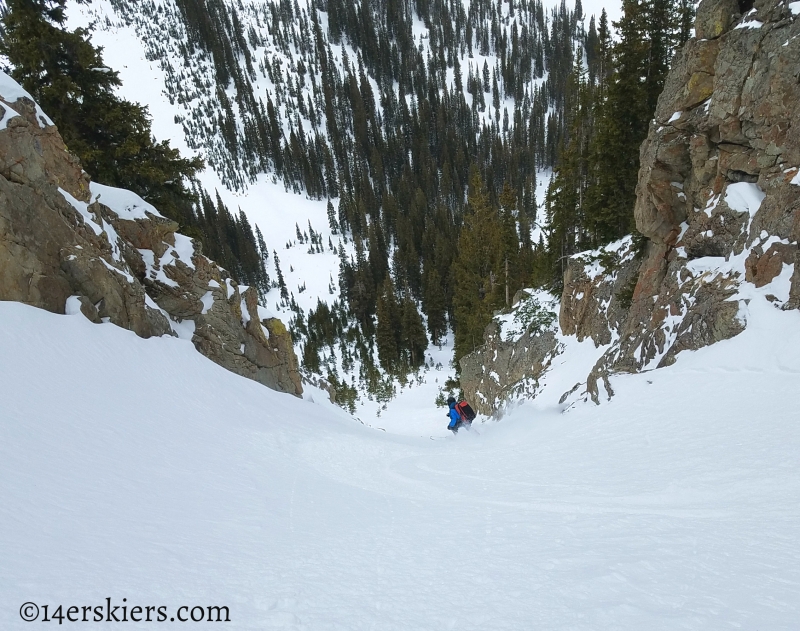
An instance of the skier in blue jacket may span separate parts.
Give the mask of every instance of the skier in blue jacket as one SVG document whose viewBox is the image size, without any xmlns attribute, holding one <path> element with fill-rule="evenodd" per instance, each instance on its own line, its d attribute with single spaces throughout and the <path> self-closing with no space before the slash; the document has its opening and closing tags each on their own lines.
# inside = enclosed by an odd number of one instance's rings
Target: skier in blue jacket
<svg viewBox="0 0 800 631">
<path fill-rule="evenodd" d="M 458 431 L 458 428 L 461 426 L 462 422 L 461 416 L 455 407 L 456 405 L 456 398 L 450 396 L 447 401 L 449 408 L 448 417 L 449 415 L 450 421 L 448 427 L 455 435 Z"/>
</svg>

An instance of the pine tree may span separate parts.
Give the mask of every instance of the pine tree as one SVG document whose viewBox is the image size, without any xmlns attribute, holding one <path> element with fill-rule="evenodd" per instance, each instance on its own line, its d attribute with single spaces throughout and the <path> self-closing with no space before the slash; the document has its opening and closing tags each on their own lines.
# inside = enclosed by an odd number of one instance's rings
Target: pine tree
<svg viewBox="0 0 800 631">
<path fill-rule="evenodd" d="M 612 70 L 612 61 L 611 57 L 612 47 L 612 40 L 606 11 L 603 9 L 600 16 L 599 25 L 597 36 L 597 63 L 598 67 L 597 80 L 598 93 L 596 102 L 601 103 L 605 97 L 605 88 L 607 84 L 609 76 Z"/>
<path fill-rule="evenodd" d="M 600 52 L 600 42 L 596 28 L 594 15 L 590 19 L 589 28 L 586 37 L 586 41 L 585 50 L 590 84 L 594 85 L 598 75 L 598 71 Z"/>
<path fill-rule="evenodd" d="M 401 313 L 401 343 L 404 350 L 407 354 L 408 364 L 413 371 L 417 369 L 425 362 L 425 352 L 428 346 L 428 342 L 423 321 L 407 288 L 402 302 Z"/>
<path fill-rule="evenodd" d="M 560 150 L 559 163 L 546 195 L 546 210 L 550 232 L 548 243 L 553 275 L 551 282 L 554 287 L 560 286 L 566 267 L 567 258 L 586 246 L 585 196 L 587 184 L 588 160 L 588 147 L 592 126 L 592 86 L 586 79 L 579 54 L 575 60 L 568 93 L 569 98 L 564 107 L 571 108 L 566 113 L 568 128 Z"/>
<path fill-rule="evenodd" d="M 336 214 L 332 203 L 330 198 L 327 203 L 327 215 L 331 232 L 334 235 L 338 234 L 339 230 L 339 226 L 338 222 L 336 218 Z"/>
<path fill-rule="evenodd" d="M 502 304 L 500 277 L 503 247 L 497 212 L 491 205 L 481 177 L 476 168 L 472 171 L 467 212 L 458 241 L 458 254 L 453 266 L 455 289 L 453 300 L 455 323 L 455 358 L 456 362 L 483 343 L 483 332 L 492 317 L 494 310 Z"/>
<path fill-rule="evenodd" d="M 447 326 L 446 316 L 447 308 L 447 298 L 445 294 L 440 274 L 434 266 L 430 266 L 430 270 L 424 274 L 424 282 L 423 305 L 427 319 L 427 326 L 432 344 L 439 344 L 441 338 L 445 335 Z"/>
<path fill-rule="evenodd" d="M 675 0 L 650 0 L 644 4 L 647 54 L 646 66 L 647 70 L 644 85 L 644 90 L 646 94 L 646 112 L 651 115 L 655 111 L 658 98 L 662 90 L 674 49 L 680 37 L 678 7 Z"/>
<path fill-rule="evenodd" d="M 695 3 L 691 0 L 678 0 L 677 15 L 678 13 L 678 32 L 677 43 L 678 47 L 682 47 L 690 38 L 694 26 L 695 10 Z"/>
<path fill-rule="evenodd" d="M 371 221 L 368 232 L 369 238 L 368 248 L 369 252 L 368 257 L 368 261 L 373 278 L 382 278 L 389 272 L 389 266 L 386 251 L 386 245 L 380 221 Z"/>
<path fill-rule="evenodd" d="M 287 301 L 289 300 L 289 296 L 287 287 L 281 270 L 280 265 L 279 259 L 276 251 L 273 251 L 274 257 L 274 261 L 276 272 L 278 286 L 280 289 L 280 293 L 282 300 Z"/>
<path fill-rule="evenodd" d="M 391 278 L 387 275 L 382 286 L 377 302 L 376 343 L 380 364 L 387 372 L 392 373 L 396 370 L 400 355 L 399 342 L 399 335 L 401 324 L 401 319 L 394 288 Z"/>
<path fill-rule="evenodd" d="M 260 255 L 265 262 L 268 261 L 269 256 L 269 252 L 267 247 L 262 233 L 257 223 L 255 230 L 257 243 L 259 250 Z"/>
<path fill-rule="evenodd" d="M 269 252 L 261 232 L 257 224 L 256 225 L 255 229 L 256 237 L 256 241 L 261 262 L 260 267 L 263 274 L 257 284 L 262 300 L 265 300 L 265 297 L 271 286 L 271 281 L 267 269 L 269 261 Z"/>
<path fill-rule="evenodd" d="M 356 264 L 353 273 L 352 284 L 349 288 L 348 301 L 353 314 L 361 325 L 371 331 L 373 326 L 372 318 L 376 307 L 376 289 L 369 263 L 365 254 L 362 238 L 356 237 Z"/>
<path fill-rule="evenodd" d="M 510 306 L 510 301 L 516 291 L 522 285 L 521 272 L 518 266 L 519 248 L 520 242 L 517 230 L 517 200 L 514 191 L 506 181 L 499 198 L 500 208 L 500 224 L 502 244 L 501 261 L 503 267 L 501 271 L 501 279 L 504 289 L 504 303 L 506 307 Z"/>
</svg>

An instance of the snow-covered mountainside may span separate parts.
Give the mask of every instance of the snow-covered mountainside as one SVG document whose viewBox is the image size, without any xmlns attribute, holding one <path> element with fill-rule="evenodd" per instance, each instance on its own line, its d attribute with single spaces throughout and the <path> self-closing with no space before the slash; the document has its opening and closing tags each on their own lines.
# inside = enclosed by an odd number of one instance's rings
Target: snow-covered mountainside
<svg viewBox="0 0 800 631">
<path fill-rule="evenodd" d="M 559 6 L 552 3 L 435 2 L 431 3 L 247 2 L 171 0 L 97 0 L 89 4 L 69 3 L 69 27 L 93 25 L 93 42 L 103 46 L 105 62 L 121 74 L 121 95 L 149 106 L 155 133 L 188 154 L 200 154 L 208 163 L 199 180 L 213 198 L 217 191 L 229 209 L 240 208 L 264 235 L 272 255 L 267 262 L 273 280 L 279 264 L 292 302 L 283 299 L 277 286 L 266 299 L 268 308 L 285 319 L 308 316 L 321 305 L 351 307 L 348 289 L 341 284 L 341 262 L 358 265 L 358 242 L 369 248 L 368 264 L 377 287 L 390 266 L 398 288 L 408 282 L 416 303 L 420 302 L 419 280 L 404 279 L 405 256 L 415 277 L 422 271 L 422 213 L 432 215 L 446 206 L 449 224 L 459 225 L 468 163 L 492 163 L 495 180 L 510 180 L 530 216 L 541 203 L 563 123 L 563 86 L 571 69 L 571 51 L 585 39 L 589 13 L 599 15 L 601 4 Z M 335 376 L 342 387 L 355 389 L 357 414 L 368 423 L 384 410 L 386 399 L 403 391 L 407 380 L 390 378 L 377 366 L 367 366 L 351 338 L 306 354 L 308 338 L 302 327 L 296 327 L 297 351 L 309 373 Z M 425 397 L 435 397 L 441 384 L 454 374 L 439 345 L 430 345 L 425 363 L 436 375 L 409 375 L 411 382 L 430 382 Z M 386 225 L 386 237 L 335 230 L 329 221 L 328 198 L 343 229 L 351 214 L 368 213 L 370 225 Z M 424 219 L 424 232 L 441 231 L 441 220 Z M 406 223 L 416 226 L 411 245 L 403 232 Z M 444 244 L 458 238 L 454 232 L 441 235 Z M 318 247 L 308 242 L 311 230 L 318 236 Z M 616 4 L 608 8 L 612 20 L 620 10 Z M 535 243 L 542 234 L 538 226 L 530 236 Z M 389 210 L 396 207 L 404 217 L 396 220 Z M 453 285 L 443 266 L 443 283 Z M 453 287 L 443 286 L 439 292 L 450 295 Z M 377 241 L 386 252 L 376 257 Z M 370 371 L 382 374 L 379 386 Z M 452 351 L 452 337 L 443 349 Z"/>
<path fill-rule="evenodd" d="M 677 364 L 651 373 L 610 378 L 617 396 L 607 405 L 579 404 L 563 415 L 557 400 L 571 376 L 549 384 L 538 398 L 511 411 L 501 423 L 481 423 L 475 432 L 446 437 L 440 410 L 412 411 L 419 434 L 404 437 L 355 424 L 320 393 L 306 392 L 306 401 L 277 393 L 208 363 L 184 341 L 168 337 L 143 340 L 118 327 L 93 325 L 81 315 L 61 316 L 16 303 L 0 303 L 0 358 L 0 386 L 0 568 L 0 627 L 27 630 L 17 611 L 27 601 L 66 613 L 69 606 L 163 606 L 171 617 L 183 606 L 228 606 L 232 629 L 558 629 L 795 628 L 799 613 L 800 424 L 794 395 L 800 367 L 800 315 L 754 301 L 751 325 L 738 337 L 682 356 Z M 582 353 L 578 345 L 563 355 L 567 366 Z"/>
<path fill-rule="evenodd" d="M 563 20 L 570 22 L 565 31 L 576 35 L 575 27 L 605 7 L 611 20 L 619 15 L 619 6 L 593 2 L 577 6 L 541 1 L 488 3 L 483 0 L 432 3 L 400 2 L 396 4 L 301 0 L 293 2 L 240 0 L 96 0 L 87 6 L 69 4 L 70 26 L 92 26 L 111 66 L 121 72 L 126 96 L 149 105 L 157 122 L 156 130 L 182 148 L 200 152 L 228 189 L 244 191 L 263 174 L 275 175 L 295 191 L 303 190 L 315 197 L 338 197 L 329 184 L 339 176 L 329 170 L 343 167 L 339 155 L 329 155 L 338 132 L 360 133 L 347 118 L 357 113 L 350 102 L 336 101 L 335 82 L 346 82 L 351 71 L 360 83 L 368 82 L 375 101 L 363 105 L 375 108 L 379 119 L 369 122 L 381 133 L 393 125 L 406 126 L 395 110 L 404 99 L 409 109 L 427 96 L 412 92 L 427 81 L 426 72 L 440 93 L 455 89 L 479 115 L 467 124 L 478 134 L 482 125 L 502 124 L 505 132 L 529 120 L 539 98 L 545 114 L 558 112 L 558 85 L 569 68 L 557 67 L 559 49 L 579 43 L 559 31 Z M 282 166 L 282 144 L 316 145 L 321 181 L 315 182 Z M 348 111 L 329 113 L 329 100 Z M 538 92 L 548 83 L 553 94 Z"/>
</svg>

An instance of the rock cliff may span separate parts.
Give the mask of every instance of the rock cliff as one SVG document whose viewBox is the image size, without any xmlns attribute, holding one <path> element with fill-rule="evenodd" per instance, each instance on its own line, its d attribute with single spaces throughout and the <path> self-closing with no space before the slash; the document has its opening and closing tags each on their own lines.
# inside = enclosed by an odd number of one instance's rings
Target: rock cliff
<svg viewBox="0 0 800 631">
<path fill-rule="evenodd" d="M 569 394 L 599 401 L 613 394 L 608 378 L 610 374 L 654 369 L 674 363 L 680 351 L 695 349 L 738 335 L 746 326 L 749 300 L 770 300 L 778 309 L 800 308 L 800 130 L 800 2 L 705 0 L 698 6 L 694 37 L 675 58 L 640 154 L 640 168 L 634 212 L 637 230 L 648 239 L 638 257 L 620 250 L 619 244 L 573 257 L 566 274 L 560 308 L 560 330 L 550 343 L 550 353 L 557 353 L 558 335 L 590 339 L 605 350 L 584 383 Z M 478 396 L 482 376 L 471 355 L 461 362 L 464 392 Z M 527 379 L 542 372 L 535 361 L 524 373 Z M 593 256 L 601 267 L 609 261 L 602 274 L 593 269 Z M 482 363 L 483 371 L 496 370 L 492 363 Z M 510 383 L 499 383 L 500 390 L 509 390 Z"/>
<path fill-rule="evenodd" d="M 461 359 L 461 384 L 466 397 L 480 414 L 490 414 L 511 398 L 525 398 L 535 396 L 539 386 L 539 379 L 549 368 L 553 359 L 561 350 L 556 334 L 557 302 L 545 292 L 522 291 L 514 297 L 513 308 L 509 313 L 496 317 L 487 327 L 484 334 L 484 345 Z"/>
<path fill-rule="evenodd" d="M 81 312 L 95 323 L 109 322 L 131 330 L 141 337 L 175 335 L 191 340 L 198 351 L 227 369 L 280 391 L 301 395 L 302 389 L 297 359 L 286 327 L 258 304 L 255 289 L 239 286 L 227 272 L 202 254 L 198 243 L 177 232 L 179 226 L 133 193 L 92 183 L 65 146 L 56 127 L 16 83 L 0 72 L 0 299 L 24 302 L 57 313 Z"/>
</svg>

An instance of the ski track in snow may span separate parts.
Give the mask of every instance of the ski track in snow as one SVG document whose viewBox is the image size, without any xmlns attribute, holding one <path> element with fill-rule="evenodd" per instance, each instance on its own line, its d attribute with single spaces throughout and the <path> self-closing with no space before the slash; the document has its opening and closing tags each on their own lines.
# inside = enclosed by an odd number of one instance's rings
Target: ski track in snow
<svg viewBox="0 0 800 631">
<path fill-rule="evenodd" d="M 81 315 L 59 316 L 16 303 L 0 303 L 0 401 L 0 629 L 30 629 L 17 617 L 21 603 L 95 605 L 107 598 L 142 605 L 228 605 L 233 629 L 720 629 L 794 629 L 800 612 L 800 475 L 800 419 L 795 398 L 800 370 L 800 316 L 753 299 L 745 333 L 697 352 L 683 352 L 674 367 L 611 379 L 617 396 L 604 405 L 580 404 L 561 415 L 555 390 L 514 409 L 500 422 L 479 424 L 480 436 L 464 432 L 439 440 L 379 431 L 354 422 L 334 406 L 279 394 L 228 372 L 199 355 L 187 341 L 165 338 L 142 340 L 115 325 L 92 325 Z M 437 430 L 445 421 L 441 408 L 414 410 L 415 423 Z M 596 354 L 573 348 L 573 359 Z M 118 628 L 116 624 L 94 623 L 93 628 Z"/>
</svg>

